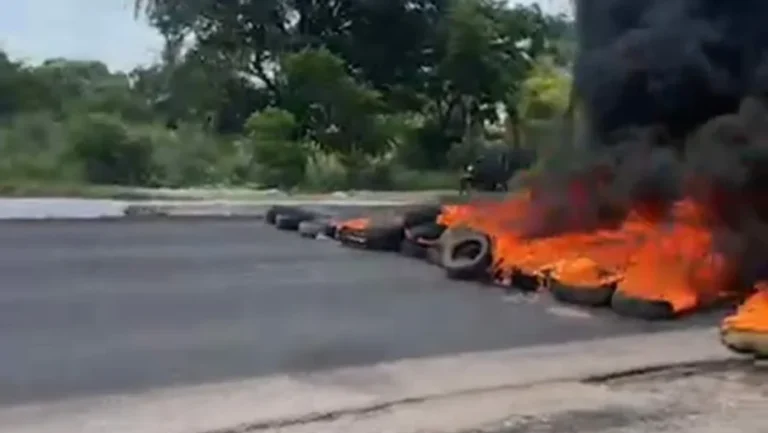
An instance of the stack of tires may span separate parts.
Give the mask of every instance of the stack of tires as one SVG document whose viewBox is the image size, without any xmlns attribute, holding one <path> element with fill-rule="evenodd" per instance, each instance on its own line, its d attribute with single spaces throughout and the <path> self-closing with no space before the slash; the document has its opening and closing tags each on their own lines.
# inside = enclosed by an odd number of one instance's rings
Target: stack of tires
<svg viewBox="0 0 768 433">
<path fill-rule="evenodd" d="M 427 259 L 430 251 L 437 248 L 440 238 L 445 231 L 446 227 L 433 221 L 418 225 L 404 230 L 404 238 L 401 243 L 400 250 L 403 255 L 420 259 Z"/>
<path fill-rule="evenodd" d="M 418 227 L 428 224 L 433 224 L 440 212 L 440 206 L 421 206 L 407 208 L 402 210 L 375 215 L 367 219 L 366 224 L 359 226 L 340 226 L 337 233 L 337 239 L 344 245 L 383 251 L 400 251 L 406 239 L 406 233 Z"/>
<path fill-rule="evenodd" d="M 265 213 L 265 221 L 267 224 L 274 225 L 278 230 L 297 231 L 302 237 L 313 238 L 320 234 L 335 236 L 335 226 L 330 216 L 323 215 L 295 206 L 274 205 Z"/>
<path fill-rule="evenodd" d="M 335 238 L 336 227 L 336 223 L 330 216 L 319 216 L 311 220 L 302 221 L 298 227 L 298 231 L 301 237 L 314 239 L 321 235 L 330 238 Z"/>
</svg>

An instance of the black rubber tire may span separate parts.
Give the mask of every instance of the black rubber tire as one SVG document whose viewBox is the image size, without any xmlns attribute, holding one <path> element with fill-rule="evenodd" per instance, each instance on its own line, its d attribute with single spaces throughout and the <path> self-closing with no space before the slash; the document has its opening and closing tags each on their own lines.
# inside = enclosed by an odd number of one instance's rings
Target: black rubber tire
<svg viewBox="0 0 768 433">
<path fill-rule="evenodd" d="M 452 242 L 457 236 L 461 236 L 467 233 L 475 233 L 471 230 L 463 227 L 459 228 L 446 228 L 430 247 L 427 254 L 427 261 L 430 263 L 440 267 L 444 267 L 443 256 L 445 246 Z"/>
<path fill-rule="evenodd" d="M 264 220 L 267 224 L 274 225 L 276 224 L 277 216 L 281 214 L 286 214 L 302 213 L 303 209 L 293 206 L 278 205 L 274 205 L 269 208 L 265 214 Z"/>
<path fill-rule="evenodd" d="M 368 240 L 368 248 L 373 250 L 390 251 L 399 251 L 401 243 L 404 238 L 404 232 L 401 224 L 382 224 L 380 225 L 374 225 L 366 229 L 366 236 Z"/>
<path fill-rule="evenodd" d="M 365 248 L 367 247 L 367 240 L 364 236 L 363 232 L 355 230 L 351 230 L 347 228 L 341 228 L 337 230 L 337 238 L 340 244 L 344 246 L 350 247 Z"/>
<path fill-rule="evenodd" d="M 441 205 L 425 205 L 406 210 L 402 216 L 403 228 L 410 228 L 430 223 L 434 223 L 442 211 Z"/>
<path fill-rule="evenodd" d="M 491 258 L 490 239 L 484 234 L 477 232 L 467 231 L 466 233 L 454 235 L 446 244 L 442 246 L 442 261 L 447 275 L 449 279 L 470 280 L 480 279 L 486 276 L 488 270 L 491 264 Z M 471 252 L 471 257 L 461 256 L 461 250 L 470 246 L 478 250 Z"/>
<path fill-rule="evenodd" d="M 425 260 L 429 263 L 436 266 L 443 267 L 442 258 L 442 251 L 439 245 L 435 244 L 426 249 L 426 253 Z"/>
<path fill-rule="evenodd" d="M 426 259 L 428 247 L 419 244 L 413 240 L 409 239 L 404 239 L 401 243 L 400 250 L 401 254 L 405 256 L 420 259 Z"/>
<path fill-rule="evenodd" d="M 612 296 L 610 306 L 619 315 L 647 320 L 659 321 L 660 320 L 670 320 L 678 317 L 671 304 L 665 301 L 648 300 L 629 296 L 619 290 L 615 290 Z"/>
<path fill-rule="evenodd" d="M 738 330 L 721 330 L 720 335 L 721 342 L 729 349 L 739 354 L 752 355 L 759 359 L 764 359 L 768 358 L 768 332 L 754 332 Z"/>
<path fill-rule="evenodd" d="M 593 307 L 602 307 L 610 305 L 612 297 L 616 289 L 615 284 L 592 287 L 582 287 L 571 285 L 567 285 L 552 279 L 549 286 L 553 297 L 559 301 L 570 304 Z"/>
<path fill-rule="evenodd" d="M 291 231 L 297 231 L 301 222 L 302 222 L 302 218 L 295 214 L 277 214 L 275 221 L 275 227 L 280 230 Z"/>
<path fill-rule="evenodd" d="M 446 226 L 433 222 L 423 224 L 407 229 L 410 239 L 418 242 L 419 240 L 432 241 L 436 241 L 446 231 Z"/>
<path fill-rule="evenodd" d="M 404 238 L 404 231 L 401 224 L 393 223 L 385 223 L 381 222 L 372 225 L 362 230 L 354 230 L 344 229 L 339 231 L 339 240 L 343 245 L 361 247 L 372 250 L 387 251 L 399 251 L 402 242 Z"/>
<path fill-rule="evenodd" d="M 327 223 L 323 221 L 313 220 L 307 220 L 299 223 L 298 227 L 298 231 L 301 237 L 314 239 L 319 234 L 323 232 Z"/>
<path fill-rule="evenodd" d="M 337 238 L 338 234 L 338 225 L 332 222 L 330 222 L 325 225 L 324 230 L 324 235 L 330 238 L 335 239 Z"/>
</svg>

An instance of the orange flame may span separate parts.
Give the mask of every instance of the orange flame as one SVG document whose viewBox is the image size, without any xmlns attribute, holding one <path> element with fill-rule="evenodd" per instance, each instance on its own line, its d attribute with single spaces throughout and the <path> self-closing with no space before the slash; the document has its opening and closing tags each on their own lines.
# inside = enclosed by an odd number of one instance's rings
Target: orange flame
<svg viewBox="0 0 768 433">
<path fill-rule="evenodd" d="M 722 323 L 723 330 L 742 331 L 746 331 L 762 333 L 768 333 L 768 282 L 761 282 L 756 285 L 756 292 L 743 304 L 739 308 L 736 313 L 724 319 Z"/>
<path fill-rule="evenodd" d="M 357 231 L 364 230 L 369 226 L 371 222 L 371 218 L 356 218 L 352 219 L 346 220 L 339 223 L 337 228 L 340 230 L 344 229 L 349 230 Z"/>
<path fill-rule="evenodd" d="M 617 228 L 596 229 L 589 232 L 571 232 L 541 237 L 524 236 L 524 227 L 542 217 L 532 205 L 533 194 L 528 192 L 499 203 L 483 203 L 445 207 L 438 221 L 450 227 L 465 226 L 487 233 L 492 240 L 492 253 L 496 275 L 508 275 L 518 270 L 533 275 L 549 272 L 573 285 L 618 282 L 618 290 L 629 296 L 651 301 L 667 301 L 677 314 L 710 305 L 732 290 L 734 265 L 723 255 L 716 251 L 711 231 L 705 224 L 707 213 L 694 200 L 683 200 L 675 204 L 667 221 L 651 221 L 641 209 L 629 214 Z M 578 220 L 584 217 L 577 215 L 572 218 Z"/>
</svg>

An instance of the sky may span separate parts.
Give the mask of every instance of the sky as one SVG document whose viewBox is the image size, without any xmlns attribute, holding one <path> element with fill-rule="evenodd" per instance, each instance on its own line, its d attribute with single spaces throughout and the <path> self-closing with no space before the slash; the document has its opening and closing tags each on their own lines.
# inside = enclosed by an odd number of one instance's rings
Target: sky
<svg viewBox="0 0 768 433">
<path fill-rule="evenodd" d="M 60 57 L 85 60 L 100 60 L 115 70 L 129 70 L 136 66 L 150 63 L 157 59 L 162 41 L 158 34 L 145 23 L 133 17 L 133 0 L 0 0 L 0 48 L 14 58 L 37 63 L 47 58 Z M 546 11 L 563 11 L 567 0 L 509 0 L 514 3 L 540 3 Z"/>
</svg>

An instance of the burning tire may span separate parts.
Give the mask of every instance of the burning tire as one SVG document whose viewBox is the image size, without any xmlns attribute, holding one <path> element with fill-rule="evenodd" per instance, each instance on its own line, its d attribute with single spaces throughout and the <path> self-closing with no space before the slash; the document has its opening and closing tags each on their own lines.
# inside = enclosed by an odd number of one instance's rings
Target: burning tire
<svg viewBox="0 0 768 433">
<path fill-rule="evenodd" d="M 391 223 L 380 222 L 374 223 L 363 229 L 358 230 L 346 228 L 339 230 L 338 234 L 338 238 L 342 245 L 382 251 L 398 251 L 404 238 L 403 229 L 402 225 L 397 223 Z"/>
<path fill-rule="evenodd" d="M 729 349 L 737 353 L 751 355 L 761 359 L 768 359 L 768 332 L 763 332 L 739 330 L 734 329 L 732 330 L 721 330 L 721 342 Z"/>
<path fill-rule="evenodd" d="M 725 318 L 721 324 L 720 333 L 721 342 L 731 350 L 738 353 L 752 355 L 759 359 L 768 359 L 768 314 L 768 291 L 765 290 L 768 286 L 764 283 L 760 283 L 759 289 L 742 304 L 735 313 Z"/>
<path fill-rule="evenodd" d="M 475 233 L 468 229 L 463 227 L 451 228 L 450 227 L 445 229 L 442 233 L 431 245 L 427 250 L 426 256 L 427 262 L 440 267 L 444 267 L 443 254 L 446 246 L 459 236 L 469 233 Z"/>
<path fill-rule="evenodd" d="M 565 284 L 554 280 L 550 282 L 550 291 L 555 299 L 562 302 L 571 304 L 594 307 L 607 306 L 611 304 L 611 300 L 616 289 L 615 284 L 596 286 L 581 286 Z"/>
<path fill-rule="evenodd" d="M 454 234 L 449 241 L 442 246 L 442 263 L 448 277 L 452 279 L 468 280 L 481 278 L 486 275 L 491 263 L 491 256 L 490 241 L 487 235 L 478 232 L 468 231 L 462 234 Z"/>
<path fill-rule="evenodd" d="M 671 304 L 666 301 L 644 299 L 631 296 L 623 293 L 619 290 L 615 290 L 611 298 L 611 308 L 619 315 L 647 320 L 669 320 L 675 318 L 676 314 Z"/>
</svg>

